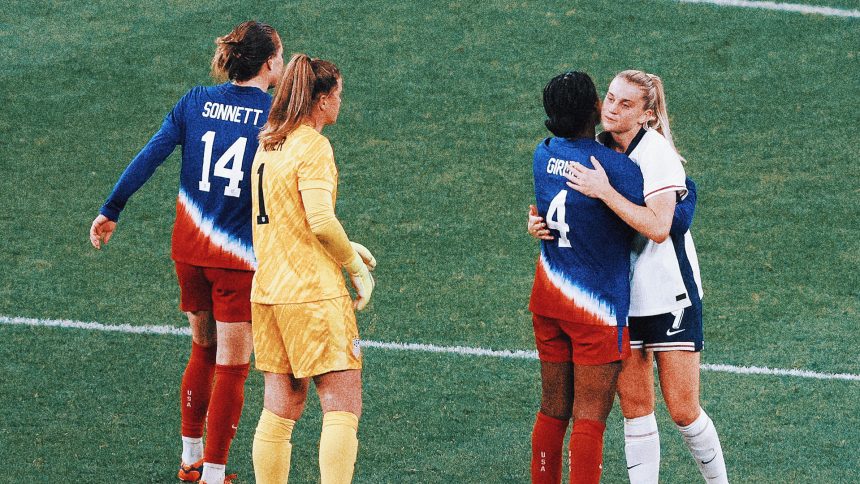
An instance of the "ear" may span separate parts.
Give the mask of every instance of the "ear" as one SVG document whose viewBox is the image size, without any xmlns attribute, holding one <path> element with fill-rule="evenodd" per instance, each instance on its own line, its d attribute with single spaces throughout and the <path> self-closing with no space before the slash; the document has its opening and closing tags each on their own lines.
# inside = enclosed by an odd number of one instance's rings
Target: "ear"
<svg viewBox="0 0 860 484">
<path fill-rule="evenodd" d="M 639 120 L 639 124 L 643 125 L 650 122 L 651 121 L 656 119 L 653 109 L 646 109 L 640 116 Z"/>
</svg>

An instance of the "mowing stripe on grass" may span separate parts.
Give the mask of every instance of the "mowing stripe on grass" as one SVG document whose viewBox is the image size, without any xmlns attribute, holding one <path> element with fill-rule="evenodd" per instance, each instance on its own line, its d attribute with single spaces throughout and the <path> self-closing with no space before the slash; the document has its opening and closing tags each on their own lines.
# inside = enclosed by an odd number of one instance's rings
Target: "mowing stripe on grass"
<svg viewBox="0 0 860 484">
<path fill-rule="evenodd" d="M 96 322 L 85 322 L 69 320 L 56 320 L 18 317 L 0 316 L 0 324 L 79 329 L 94 331 L 116 332 L 138 334 L 190 336 L 190 328 L 179 328 L 171 326 L 144 325 L 140 326 L 127 324 L 115 325 L 108 325 Z M 523 359 L 534 360 L 538 358 L 535 350 L 496 350 L 481 348 L 458 346 L 442 346 L 429 344 L 380 342 L 362 339 L 361 346 L 367 348 L 376 348 L 389 350 L 454 354 L 464 356 L 480 356 L 510 359 Z M 817 372 L 799 369 L 783 369 L 753 366 L 739 366 L 720 364 L 701 364 L 703 370 L 748 375 L 756 375 L 785 376 L 826 380 L 837 380 L 860 381 L 860 375 L 844 373 L 837 374 Z"/>
<path fill-rule="evenodd" d="M 700 3 L 734 7 L 753 8 L 772 10 L 810 14 L 817 14 L 825 16 L 847 17 L 860 18 L 860 10 L 851 10 L 829 7 L 805 5 L 779 2 L 765 1 L 737 0 L 677 0 L 683 3 Z"/>
</svg>

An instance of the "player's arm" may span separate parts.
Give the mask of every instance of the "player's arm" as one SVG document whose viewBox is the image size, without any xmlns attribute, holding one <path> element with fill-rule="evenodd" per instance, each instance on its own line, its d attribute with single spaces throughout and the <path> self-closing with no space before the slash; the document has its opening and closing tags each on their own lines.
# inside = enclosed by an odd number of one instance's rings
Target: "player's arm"
<svg viewBox="0 0 860 484">
<path fill-rule="evenodd" d="M 669 235 L 675 210 L 676 192 L 672 191 L 657 194 L 647 199 L 644 207 L 636 204 L 629 200 L 612 187 L 604 170 L 596 158 L 590 157 L 595 169 L 589 169 L 578 163 L 572 164 L 573 170 L 563 173 L 568 180 L 567 186 L 587 196 L 600 199 L 617 215 L 635 230 L 650 239 L 658 243 L 665 241 Z"/>
<path fill-rule="evenodd" d="M 697 200 L 697 189 L 696 185 L 692 179 L 687 177 L 685 182 L 687 193 L 685 197 L 677 203 L 671 225 L 670 234 L 675 235 L 683 235 L 689 230 L 692 224 L 694 216 Z"/>
<path fill-rule="evenodd" d="M 303 188 L 299 187 L 308 222 L 311 230 L 332 258 L 342 266 L 346 268 L 358 296 L 354 304 L 356 309 L 361 310 L 366 306 L 370 299 L 374 286 L 374 281 L 369 272 L 370 263 L 366 264 L 359 250 L 366 251 L 365 257 L 375 266 L 375 260 L 368 250 L 359 244 L 354 245 L 350 242 L 346 233 L 341 224 L 335 216 L 331 191 L 321 187 L 311 188 Z"/>
<path fill-rule="evenodd" d="M 176 107 L 167 117 L 159 130 L 136 156 L 126 168 L 114 187 L 112 192 L 102 207 L 98 216 L 93 220 L 90 230 L 90 240 L 95 249 L 100 249 L 101 242 L 108 243 L 116 226 L 120 214 L 130 197 L 145 184 L 155 171 L 166 159 L 180 142 L 180 130 L 175 121 Z"/>
</svg>

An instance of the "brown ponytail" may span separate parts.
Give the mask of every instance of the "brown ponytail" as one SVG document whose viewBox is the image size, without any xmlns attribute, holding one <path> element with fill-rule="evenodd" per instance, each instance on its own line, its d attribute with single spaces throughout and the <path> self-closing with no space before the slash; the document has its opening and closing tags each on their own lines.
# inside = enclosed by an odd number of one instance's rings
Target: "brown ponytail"
<svg viewBox="0 0 860 484">
<path fill-rule="evenodd" d="M 260 145 L 263 150 L 268 151 L 279 148 L 289 134 L 295 130 L 301 122 L 310 116 L 315 102 L 321 95 L 330 93 L 334 90 L 340 77 L 340 72 L 334 64 L 328 61 L 311 58 L 305 54 L 294 54 L 284 70 L 283 76 L 277 86 L 275 95 L 268 119 L 259 136 Z"/>
<path fill-rule="evenodd" d="M 280 37 L 274 28 L 264 23 L 253 21 L 246 21 L 236 26 L 231 32 L 224 36 L 216 38 L 215 42 L 217 46 L 215 54 L 211 62 L 211 74 L 214 79 L 221 81 L 227 79 L 240 82 L 249 80 L 257 75 L 265 62 L 277 53 L 281 45 Z"/>
</svg>

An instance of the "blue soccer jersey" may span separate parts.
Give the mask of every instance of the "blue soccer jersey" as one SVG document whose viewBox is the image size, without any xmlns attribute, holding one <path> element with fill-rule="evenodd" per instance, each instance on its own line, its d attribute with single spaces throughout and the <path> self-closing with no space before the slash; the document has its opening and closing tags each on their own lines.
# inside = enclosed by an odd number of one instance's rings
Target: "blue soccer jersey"
<svg viewBox="0 0 860 484">
<path fill-rule="evenodd" d="M 175 261 L 199 266 L 246 270 L 252 270 L 256 267 L 251 238 L 251 214 L 250 171 L 258 143 L 257 135 L 267 119 L 272 100 L 269 94 L 255 87 L 245 87 L 227 83 L 215 86 L 193 88 L 179 101 L 165 118 L 160 129 L 127 167 L 101 210 L 102 215 L 116 221 L 131 195 L 143 185 L 178 145 L 182 145 L 182 162 L 172 243 L 172 257 Z"/>
<path fill-rule="evenodd" d="M 542 316 L 585 324 L 619 326 L 626 326 L 630 299 L 630 255 L 634 231 L 605 205 L 601 200 L 590 198 L 566 186 L 563 174 L 571 162 L 578 162 L 589 168 L 593 168 L 590 157 L 597 158 L 605 170 L 612 186 L 621 194 L 634 203 L 643 205 L 643 180 L 639 168 L 626 156 L 608 149 L 592 139 L 580 139 L 548 138 L 539 144 L 535 150 L 533 166 L 537 208 L 555 239 L 550 241 L 542 241 L 529 308 L 534 313 Z"/>
</svg>

